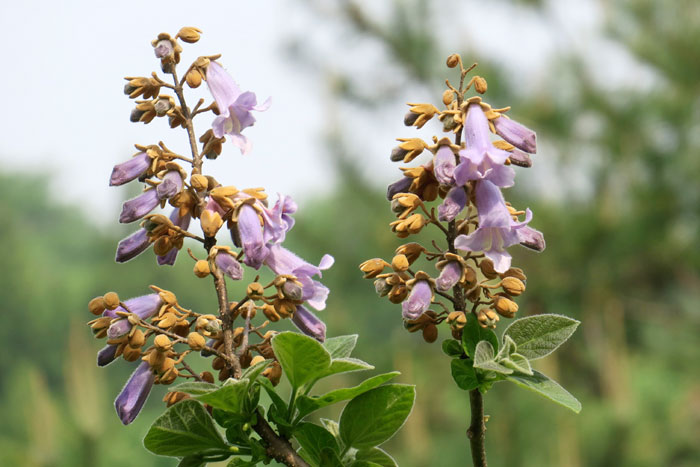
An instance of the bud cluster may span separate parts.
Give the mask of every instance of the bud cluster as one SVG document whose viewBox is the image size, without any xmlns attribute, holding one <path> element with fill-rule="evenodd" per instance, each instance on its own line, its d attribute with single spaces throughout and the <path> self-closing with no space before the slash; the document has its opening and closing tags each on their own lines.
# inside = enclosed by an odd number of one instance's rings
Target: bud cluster
<svg viewBox="0 0 700 467">
<path fill-rule="evenodd" d="M 201 243 L 206 255 L 199 257 L 188 248 L 196 278 L 213 278 L 219 309 L 210 313 L 200 313 L 180 307 L 174 293 L 151 285 L 154 293 L 122 302 L 113 291 L 90 301 L 88 308 L 96 317 L 89 324 L 97 338 L 107 338 L 106 345 L 98 354 L 98 365 L 104 366 L 121 357 L 128 362 L 140 362 L 115 403 L 120 418 L 126 425 L 136 417 L 154 384 L 169 385 L 180 377 L 212 382 L 216 372 L 220 381 L 240 376 L 242 370 L 263 360 L 273 360 L 262 373 L 274 384 L 278 383 L 282 372 L 269 342 L 275 331 L 261 331 L 271 323 L 288 318 L 304 333 L 320 341 L 325 339 L 326 325 L 306 307 L 324 310 L 329 290 L 314 278 L 333 265 L 333 257 L 325 254 L 317 266 L 303 260 L 281 245 L 294 223 L 293 215 L 298 205 L 282 194 L 272 207 L 263 188 L 240 188 L 220 183 L 213 176 L 203 172 L 203 159 L 214 159 L 222 153 L 223 143 L 228 139 L 245 154 L 251 150 L 251 142 L 241 133 L 256 122 L 252 112 L 266 110 L 270 100 L 259 106 L 254 93 L 242 91 L 217 60 L 221 55 L 199 56 L 180 78 L 177 71 L 183 52 L 182 42 L 190 44 L 200 41 L 201 30 L 185 26 L 174 36 L 162 32 L 151 42 L 161 70 L 172 77 L 172 85 L 153 72 L 150 77 L 129 76 L 124 91 L 131 99 L 139 98 L 131 115 L 131 121 L 150 123 L 158 117 L 168 117 L 169 127 L 186 129 L 192 155 L 177 154 L 162 143 L 136 146 L 137 152 L 132 158 L 114 166 L 109 184 L 116 187 L 135 180 L 143 184 L 143 193 L 123 204 L 119 219 L 121 223 L 139 223 L 139 229 L 118 243 L 116 262 L 127 262 L 152 247 L 159 265 L 173 265 L 187 238 Z M 207 105 L 202 98 L 192 110 L 186 104 L 185 89 L 199 87 L 204 80 L 214 99 Z M 212 372 L 195 373 L 185 360 L 192 353 L 211 358 Z M 258 274 L 252 281 L 244 281 L 245 269 L 259 270 L 263 265 L 273 272 L 275 278 L 267 284 L 260 283 Z M 201 135 L 195 132 L 193 123 L 196 116 L 210 112 L 215 116 L 212 123 Z M 237 284 L 241 297 L 237 302 L 228 300 L 227 280 Z M 164 400 L 169 404 L 182 400 L 186 395 L 170 392 Z M 222 230 L 234 246 L 216 244 Z M 202 229 L 203 237 L 188 230 L 195 222 Z M 170 213 L 153 212 L 167 205 L 171 207 Z M 256 314 L 263 317 L 262 323 L 254 324 Z"/>
<path fill-rule="evenodd" d="M 414 242 L 399 246 L 390 262 L 376 257 L 359 265 L 365 278 L 373 279 L 378 295 L 402 306 L 404 325 L 411 333 L 421 330 L 426 341 L 433 342 L 437 337 L 437 325 L 446 320 L 454 337 L 459 337 L 468 319 L 476 319 L 483 328 L 494 328 L 500 317 L 513 318 L 518 310 L 515 298 L 525 291 L 526 276 L 521 269 L 512 266 L 508 247 L 519 244 L 541 252 L 545 246 L 542 234 L 528 225 L 532 216 L 530 210 L 520 211 L 505 201 L 501 189 L 514 185 L 514 166 L 531 167 L 530 154 L 537 152 L 535 133 L 506 116 L 510 108 L 494 108 L 480 97 L 487 91 L 487 82 L 482 76 L 474 76 L 467 82 L 467 75 L 477 64 L 465 69 L 459 55 L 453 54 L 447 60 L 448 68 L 460 68 L 460 83 L 457 89 L 448 82 L 442 97 L 443 111 L 432 104 L 411 103 L 403 123 L 420 129 L 435 117 L 440 121 L 444 132 L 454 134 L 454 139 L 434 136 L 431 144 L 420 138 L 398 138 L 400 143 L 391 153 L 390 160 L 407 164 L 424 154 L 430 157 L 418 166 L 401 168 L 403 177 L 388 187 L 387 196 L 397 220 L 390 223 L 391 230 L 401 239 L 417 234 L 431 224 L 444 233 L 445 245 L 434 242 L 429 246 Z M 473 88 L 478 95 L 469 96 L 468 91 Z M 432 261 L 434 274 L 427 268 Z M 439 201 L 437 208 L 429 203 Z M 415 268 L 419 261 L 423 270 Z"/>
</svg>

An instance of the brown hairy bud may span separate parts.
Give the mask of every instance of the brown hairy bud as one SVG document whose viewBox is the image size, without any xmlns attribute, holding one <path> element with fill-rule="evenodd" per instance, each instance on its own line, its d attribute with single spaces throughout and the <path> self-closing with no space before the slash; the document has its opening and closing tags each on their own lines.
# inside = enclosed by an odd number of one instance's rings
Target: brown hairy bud
<svg viewBox="0 0 700 467">
<path fill-rule="evenodd" d="M 198 260 L 195 264 L 194 269 L 194 273 L 197 277 L 202 278 L 206 277 L 211 273 L 210 267 L 208 261 L 204 260 Z"/>
<path fill-rule="evenodd" d="M 138 348 L 142 347 L 145 343 L 145 335 L 141 329 L 137 328 L 132 328 L 132 332 L 130 333 L 129 340 L 129 346 L 134 348 Z"/>
<path fill-rule="evenodd" d="M 171 250 L 173 246 L 172 240 L 168 236 L 159 237 L 154 243 L 153 248 L 154 253 L 159 256 L 163 256 Z"/>
<path fill-rule="evenodd" d="M 454 311 L 449 314 L 447 318 L 447 322 L 450 327 L 453 331 L 457 330 L 461 330 L 466 324 L 467 320 L 465 313 L 461 311 Z"/>
<path fill-rule="evenodd" d="M 277 312 L 274 306 L 269 304 L 264 304 L 262 310 L 263 314 L 265 315 L 267 319 L 273 322 L 276 322 L 280 320 L 280 316 Z"/>
<path fill-rule="evenodd" d="M 167 392 L 162 401 L 166 403 L 166 407 L 170 407 L 175 404 L 183 400 L 189 399 L 190 395 L 183 392 L 176 391 L 172 392 Z"/>
<path fill-rule="evenodd" d="M 500 274 L 501 279 L 502 278 L 509 277 L 514 277 L 519 279 L 523 282 L 527 280 L 527 278 L 522 269 L 515 267 L 513 267 L 509 269 L 504 273 Z"/>
<path fill-rule="evenodd" d="M 162 329 L 167 329 L 172 327 L 176 325 L 179 320 L 178 316 L 171 312 L 167 312 L 163 314 L 158 322 L 158 327 Z"/>
<path fill-rule="evenodd" d="M 475 89 L 478 93 L 483 94 L 487 91 L 487 83 L 485 79 L 483 77 L 479 76 L 475 76 L 474 79 L 474 85 Z"/>
<path fill-rule="evenodd" d="M 500 295 L 496 295 L 494 298 L 494 307 L 496 311 L 502 316 L 506 318 L 513 318 L 518 310 L 518 306 L 515 302 L 504 296 Z"/>
<path fill-rule="evenodd" d="M 405 255 L 410 265 L 417 260 L 424 251 L 426 251 L 424 247 L 417 243 L 407 243 L 397 248 L 395 253 L 398 255 L 400 254 Z"/>
<path fill-rule="evenodd" d="M 88 304 L 88 308 L 90 312 L 94 315 L 101 315 L 104 311 L 106 307 L 102 296 L 98 297 L 94 297 Z"/>
<path fill-rule="evenodd" d="M 159 368 L 165 359 L 166 358 L 165 353 L 160 352 L 156 349 L 154 349 L 141 359 L 148 363 L 150 367 L 154 369 Z"/>
<path fill-rule="evenodd" d="M 487 279 L 493 279 L 499 276 L 495 270 L 493 262 L 489 258 L 485 258 L 480 261 L 479 266 L 481 271 Z"/>
<path fill-rule="evenodd" d="M 103 297 L 105 308 L 112 310 L 116 309 L 119 305 L 120 301 L 118 294 L 114 292 L 107 292 Z"/>
<path fill-rule="evenodd" d="M 163 352 L 170 350 L 172 347 L 172 343 L 168 337 L 162 334 L 155 337 L 153 342 L 154 346 L 158 351 Z"/>
<path fill-rule="evenodd" d="M 209 129 L 198 139 L 202 144 L 203 142 L 202 153 L 207 159 L 215 159 L 221 154 L 223 147 L 223 142 L 225 142 L 225 138 L 216 138 L 211 129 Z"/>
<path fill-rule="evenodd" d="M 214 378 L 212 373 L 208 371 L 204 371 L 199 374 L 199 376 L 203 381 L 208 382 L 213 384 L 214 382 Z"/>
<path fill-rule="evenodd" d="M 140 348 L 136 348 L 129 346 L 125 346 L 123 350 L 122 355 L 124 359 L 125 360 L 129 362 L 133 362 L 137 360 L 141 357 L 141 352 Z"/>
<path fill-rule="evenodd" d="M 196 332 L 190 332 L 187 337 L 187 342 L 190 348 L 197 351 L 202 350 L 206 345 L 206 339 L 200 334 Z"/>
<path fill-rule="evenodd" d="M 500 285 L 506 293 L 512 296 L 517 296 L 524 292 L 526 288 L 525 284 L 519 279 L 515 277 L 507 277 L 502 280 Z"/>
<path fill-rule="evenodd" d="M 485 328 L 495 328 L 496 324 L 499 320 L 498 314 L 491 309 L 483 309 L 483 308 L 477 311 L 477 319 L 480 325 Z"/>
<path fill-rule="evenodd" d="M 193 27 L 182 27 L 179 31 L 175 37 L 178 38 L 187 43 L 196 43 L 200 38 L 202 32 L 200 29 Z"/>
<path fill-rule="evenodd" d="M 473 287 L 476 283 L 477 279 L 476 271 L 471 267 L 470 266 L 466 266 L 463 273 L 464 281 L 465 285 L 469 288 Z"/>
<path fill-rule="evenodd" d="M 190 184 L 196 191 L 201 192 L 207 190 L 209 181 L 206 176 L 199 174 L 193 174 L 190 178 Z"/>
<path fill-rule="evenodd" d="M 455 92 L 450 89 L 448 89 L 444 91 L 442 98 L 443 103 L 447 106 L 449 106 L 452 102 L 453 101 L 455 96 Z"/>
<path fill-rule="evenodd" d="M 447 58 L 446 63 L 447 67 L 451 68 L 455 68 L 461 61 L 461 58 L 459 54 L 452 54 Z"/>
<path fill-rule="evenodd" d="M 259 363 L 264 361 L 266 359 L 262 356 L 260 355 L 256 355 L 258 356 L 253 357 L 250 362 L 250 366 L 253 366 Z"/>
<path fill-rule="evenodd" d="M 187 84 L 192 88 L 196 88 L 200 86 L 202 82 L 202 75 L 199 70 L 195 68 L 191 68 L 187 73 L 185 77 Z"/>
<path fill-rule="evenodd" d="M 256 313 L 256 309 L 255 304 L 251 301 L 249 300 L 240 307 L 241 312 L 241 316 L 244 318 L 248 318 L 252 319 L 255 317 Z"/>
<path fill-rule="evenodd" d="M 220 357 L 216 357 L 212 362 L 212 368 L 217 371 L 219 371 L 223 369 L 226 365 L 226 363 L 224 359 Z"/>
<path fill-rule="evenodd" d="M 206 209 L 202 211 L 200 219 L 200 223 L 205 236 L 210 237 L 214 237 L 223 224 L 223 221 L 220 214 L 212 210 Z"/>
<path fill-rule="evenodd" d="M 374 258 L 361 263 L 359 267 L 362 272 L 365 273 L 364 278 L 366 279 L 370 278 L 374 278 L 378 275 L 382 273 L 384 269 L 388 264 L 383 259 L 379 258 Z"/>
<path fill-rule="evenodd" d="M 408 294 L 408 290 L 406 286 L 401 284 L 393 286 L 388 295 L 389 299 L 392 303 L 396 304 L 400 303 L 404 301 Z"/>
<path fill-rule="evenodd" d="M 282 373 L 281 365 L 277 362 L 273 362 L 270 366 L 263 371 L 262 375 L 270 380 L 274 387 L 279 383 Z"/>
<path fill-rule="evenodd" d="M 423 127 L 428 121 L 432 119 L 434 115 L 439 113 L 439 111 L 434 105 L 425 103 L 421 104 L 409 103 L 410 108 L 408 113 L 404 116 L 404 124 L 407 126 L 415 126 L 419 129 Z"/>
<path fill-rule="evenodd" d="M 276 311 L 281 318 L 290 318 L 296 310 L 296 305 L 293 301 L 284 299 L 275 300 L 274 305 Z"/>
<path fill-rule="evenodd" d="M 177 302 L 176 296 L 173 292 L 165 290 L 160 290 L 159 293 L 159 297 L 168 305 L 175 305 Z"/>
<path fill-rule="evenodd" d="M 124 88 L 124 94 L 128 95 L 131 99 L 141 96 L 145 99 L 150 99 L 159 95 L 160 89 L 160 83 L 153 78 L 139 77 L 129 77 L 125 78 L 128 82 Z"/>
<path fill-rule="evenodd" d="M 246 294 L 250 299 L 255 300 L 259 300 L 263 298 L 264 294 L 264 289 L 262 285 L 258 282 L 253 282 L 248 285 L 246 290 Z"/>
<path fill-rule="evenodd" d="M 422 331 L 422 335 L 424 340 L 428 343 L 432 343 L 436 341 L 438 337 L 438 329 L 436 325 L 431 323 L 425 326 Z"/>
<path fill-rule="evenodd" d="M 409 264 L 408 260 L 406 256 L 402 254 L 399 254 L 393 257 L 391 265 L 395 272 L 404 272 L 409 268 Z"/>
</svg>

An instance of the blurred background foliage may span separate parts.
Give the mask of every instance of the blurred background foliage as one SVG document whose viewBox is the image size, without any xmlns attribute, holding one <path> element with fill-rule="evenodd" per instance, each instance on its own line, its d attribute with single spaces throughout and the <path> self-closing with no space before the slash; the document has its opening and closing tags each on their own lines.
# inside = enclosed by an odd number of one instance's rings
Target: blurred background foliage
<svg viewBox="0 0 700 467">
<path fill-rule="evenodd" d="M 519 301 L 521 316 L 544 312 L 565 314 L 583 320 L 578 333 L 559 353 L 540 362 L 539 369 L 558 380 L 582 401 L 584 408 L 578 417 L 514 386 L 497 385 L 486 396 L 488 457 L 492 466 L 700 466 L 700 370 L 697 347 L 700 324 L 700 100 L 700 3 L 690 0 L 604 1 L 600 30 L 608 44 L 625 52 L 652 77 L 651 86 L 615 85 L 578 50 L 561 48 L 536 86 L 523 90 L 510 69 L 465 43 L 455 44 L 435 25 L 444 20 L 449 1 L 393 0 L 384 15 L 370 14 L 362 3 L 345 2 L 299 1 L 318 21 L 342 24 L 337 39 L 346 44 L 371 44 L 382 53 L 346 67 L 327 66 L 335 59 L 300 37 L 284 38 L 290 59 L 327 78 L 329 95 L 325 133 L 329 156 L 338 172 L 338 184 L 326 198 L 305 200 L 287 246 L 314 263 L 325 251 L 334 255 L 337 263 L 323 278 L 332 291 L 324 317 L 331 335 L 360 333 L 357 356 L 375 364 L 379 372 L 399 368 L 402 381 L 418 384 L 418 402 L 405 428 L 386 446 L 402 466 L 452 466 L 469 464 L 466 440 L 468 397 L 451 382 L 448 358 L 440 354 L 439 341 L 431 345 L 402 329 L 399 308 L 375 296 L 371 282 L 363 280 L 357 266 L 364 258 L 389 257 L 400 242 L 387 229 L 392 217 L 381 187 L 371 185 L 352 157 L 363 150 L 361 138 L 343 131 L 345 118 L 365 119 L 371 126 L 384 124 L 379 115 L 395 106 L 407 87 L 438 102 L 445 76 L 444 57 L 458 50 L 466 61 L 480 61 L 479 73 L 489 79 L 488 100 L 497 106 L 512 104 L 514 117 L 538 132 L 540 145 L 533 170 L 518 170 L 518 186 L 506 194 L 516 206 L 529 206 L 535 214 L 533 225 L 545 233 L 549 248 L 541 255 L 515 251 L 514 262 L 529 274 L 528 290 Z M 85 326 L 87 300 L 110 289 L 125 297 L 143 294 L 150 283 L 175 291 L 184 307 L 216 309 L 209 281 L 199 281 L 191 275 L 191 262 L 182 254 L 174 268 L 156 268 L 150 252 L 124 266 L 112 262 L 116 242 L 130 231 L 120 226 L 100 231 L 77 206 L 67 206 L 50 194 L 47 177 L 7 174 L 0 176 L 0 243 L 9 247 L 1 254 L 0 351 L 0 465 L 35 466 L 72 466 L 175 465 L 171 460 L 153 457 L 142 448 L 141 437 L 163 406 L 158 400 L 166 391 L 157 387 L 141 416 L 130 427 L 122 428 L 110 405 L 131 370 L 123 361 L 100 371 L 93 364 L 98 347 Z M 548 25 L 547 1 L 502 1 L 506 12 L 539 16 Z M 387 158 L 394 142 L 388 140 L 382 158 Z"/>
</svg>

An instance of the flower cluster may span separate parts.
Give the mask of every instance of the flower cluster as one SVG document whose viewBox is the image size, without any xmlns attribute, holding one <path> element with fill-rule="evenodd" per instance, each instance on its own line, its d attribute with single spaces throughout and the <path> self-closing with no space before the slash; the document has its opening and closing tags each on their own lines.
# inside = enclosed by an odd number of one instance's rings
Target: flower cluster
<svg viewBox="0 0 700 467">
<path fill-rule="evenodd" d="M 256 122 L 252 112 L 266 110 L 270 100 L 259 106 L 254 92 L 243 92 L 217 61 L 219 55 L 198 57 L 180 78 L 176 71 L 183 51 L 180 41 L 191 43 L 199 41 L 201 30 L 185 27 L 174 37 L 162 32 L 152 43 L 163 72 L 172 75 L 172 85 L 153 72 L 152 77 L 128 77 L 124 92 L 131 98 L 141 97 L 131 115 L 131 121 L 148 123 L 159 117 L 167 117 L 171 128 L 184 127 L 191 143 L 192 157 L 174 153 L 161 142 L 156 145 L 136 145 L 137 152 L 132 158 L 115 166 L 110 177 L 110 185 L 117 186 L 136 180 L 145 184 L 143 193 L 124 203 L 119 218 L 120 223 L 139 223 L 139 229 L 118 243 L 116 262 L 127 262 L 152 247 L 159 265 L 173 265 L 186 238 L 200 242 L 206 253 L 204 259 L 187 250 L 194 263 L 194 273 L 198 278 L 213 277 L 220 308 L 215 313 L 199 313 L 182 307 L 172 292 L 153 286 L 151 294 L 122 301 L 116 293 L 110 292 L 91 301 L 88 308 L 97 317 L 89 323 L 97 338 L 107 338 L 107 344 L 98 354 L 98 365 L 105 366 L 120 357 L 129 362 L 139 362 L 114 404 L 124 425 L 130 423 L 138 414 L 154 384 L 170 384 L 179 377 L 214 382 L 212 372 L 195 373 L 184 359 L 194 352 L 213 359 L 212 366 L 221 381 L 240 376 L 242 370 L 264 359 L 276 359 L 269 342 L 275 332 L 260 332 L 270 323 L 289 317 L 303 333 L 324 342 L 326 326 L 309 308 L 324 310 L 329 290 L 316 279 L 334 263 L 331 255 L 324 255 L 318 265 L 310 264 L 281 245 L 294 223 L 292 216 L 298 207 L 291 198 L 281 195 L 271 207 L 262 188 L 241 189 L 219 183 L 215 178 L 202 172 L 203 160 L 219 157 L 227 137 L 245 154 L 251 150 L 251 142 L 241 133 Z M 185 103 L 185 87 L 195 88 L 206 82 L 214 101 L 205 107 L 203 99 L 191 110 Z M 259 276 L 247 283 L 242 283 L 246 268 L 257 270 L 264 266 L 273 272 L 275 278 L 265 285 L 259 282 Z M 216 115 L 210 128 L 199 137 L 194 133 L 193 119 L 209 111 Z M 275 361 L 262 373 L 276 385 L 281 375 L 281 366 Z M 227 279 L 241 284 L 239 301 L 228 301 Z M 221 230 L 227 231 L 234 246 L 217 245 L 217 236 Z M 165 400 L 171 405 L 187 396 L 181 393 L 169 393 Z M 190 224 L 199 224 L 203 237 L 189 231 Z M 169 215 L 153 211 L 157 208 L 165 208 L 166 204 L 172 207 Z M 256 326 L 252 322 L 258 313 L 267 320 Z M 161 89 L 169 89 L 175 96 L 161 94 Z"/>
<path fill-rule="evenodd" d="M 447 82 L 448 88 L 443 95 L 444 111 L 431 104 L 412 104 L 404 120 L 406 125 L 421 128 L 436 115 L 443 125 L 443 131 L 454 133 L 454 139 L 433 137 L 433 145 L 419 138 L 402 138 L 391 154 L 391 161 L 408 163 L 427 152 L 431 157 L 422 165 L 401 168 L 403 177 L 388 187 L 387 196 L 398 219 L 391 223 L 392 230 L 400 239 L 419 233 L 426 225 L 434 225 L 446 235 L 444 248 L 434 242 L 430 248 L 415 242 L 400 246 L 390 263 L 377 257 L 359 265 L 366 277 L 374 279 L 377 293 L 395 303 L 401 303 L 406 328 L 412 332 L 422 330 L 425 341 L 432 342 L 437 338 L 437 325 L 444 321 L 448 322 L 455 337 L 460 335 L 469 314 L 473 314 L 483 327 L 494 327 L 500 316 L 512 318 L 519 308 L 513 299 L 524 291 L 526 278 L 522 270 L 511 266 L 511 258 L 507 248 L 519 244 L 541 252 L 545 246 L 542 234 L 528 225 L 532 218 L 531 210 L 519 211 L 505 200 L 501 190 L 514 185 L 515 172 L 512 166 L 531 167 L 531 155 L 537 151 L 535 133 L 506 116 L 507 108 L 494 109 L 478 95 L 466 96 L 471 87 L 480 95 L 487 91 L 486 80 L 478 75 L 465 84 L 465 77 L 475 66 L 465 69 L 459 55 L 448 57 L 448 67 L 460 66 L 461 72 L 459 89 Z M 433 276 L 423 270 L 413 271 L 414 264 L 421 258 L 434 263 L 438 273 Z M 439 200 L 437 211 L 427 203 Z M 430 310 L 434 304 L 443 309 L 438 311 Z M 449 301 L 452 307 L 446 306 L 441 299 Z"/>
</svg>

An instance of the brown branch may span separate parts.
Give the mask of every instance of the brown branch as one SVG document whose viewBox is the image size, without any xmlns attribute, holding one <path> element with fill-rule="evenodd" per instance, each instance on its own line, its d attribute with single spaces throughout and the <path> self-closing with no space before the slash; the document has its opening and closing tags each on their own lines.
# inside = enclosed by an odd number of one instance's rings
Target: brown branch
<svg viewBox="0 0 700 467">
<path fill-rule="evenodd" d="M 470 441 L 471 454 L 474 467 L 487 467 L 485 444 L 485 434 L 486 428 L 485 424 L 483 399 L 482 395 L 478 389 L 474 389 L 469 392 L 471 413 L 471 423 L 466 435 Z"/>
<path fill-rule="evenodd" d="M 228 306 L 228 298 L 225 279 L 222 272 L 218 268 L 214 268 L 212 272 L 219 305 L 219 312 L 222 322 L 222 326 L 224 338 L 224 352 L 227 357 L 227 365 L 233 377 L 237 379 L 240 378 L 242 371 L 239 359 L 234 353 L 233 344 L 233 327 L 234 315 Z"/>
<path fill-rule="evenodd" d="M 266 450 L 268 456 L 290 467 L 310 467 L 308 463 L 302 458 L 298 454 L 287 440 L 279 436 L 267 422 L 260 411 L 258 411 L 255 424 L 251 426 L 261 438 Z"/>
</svg>

